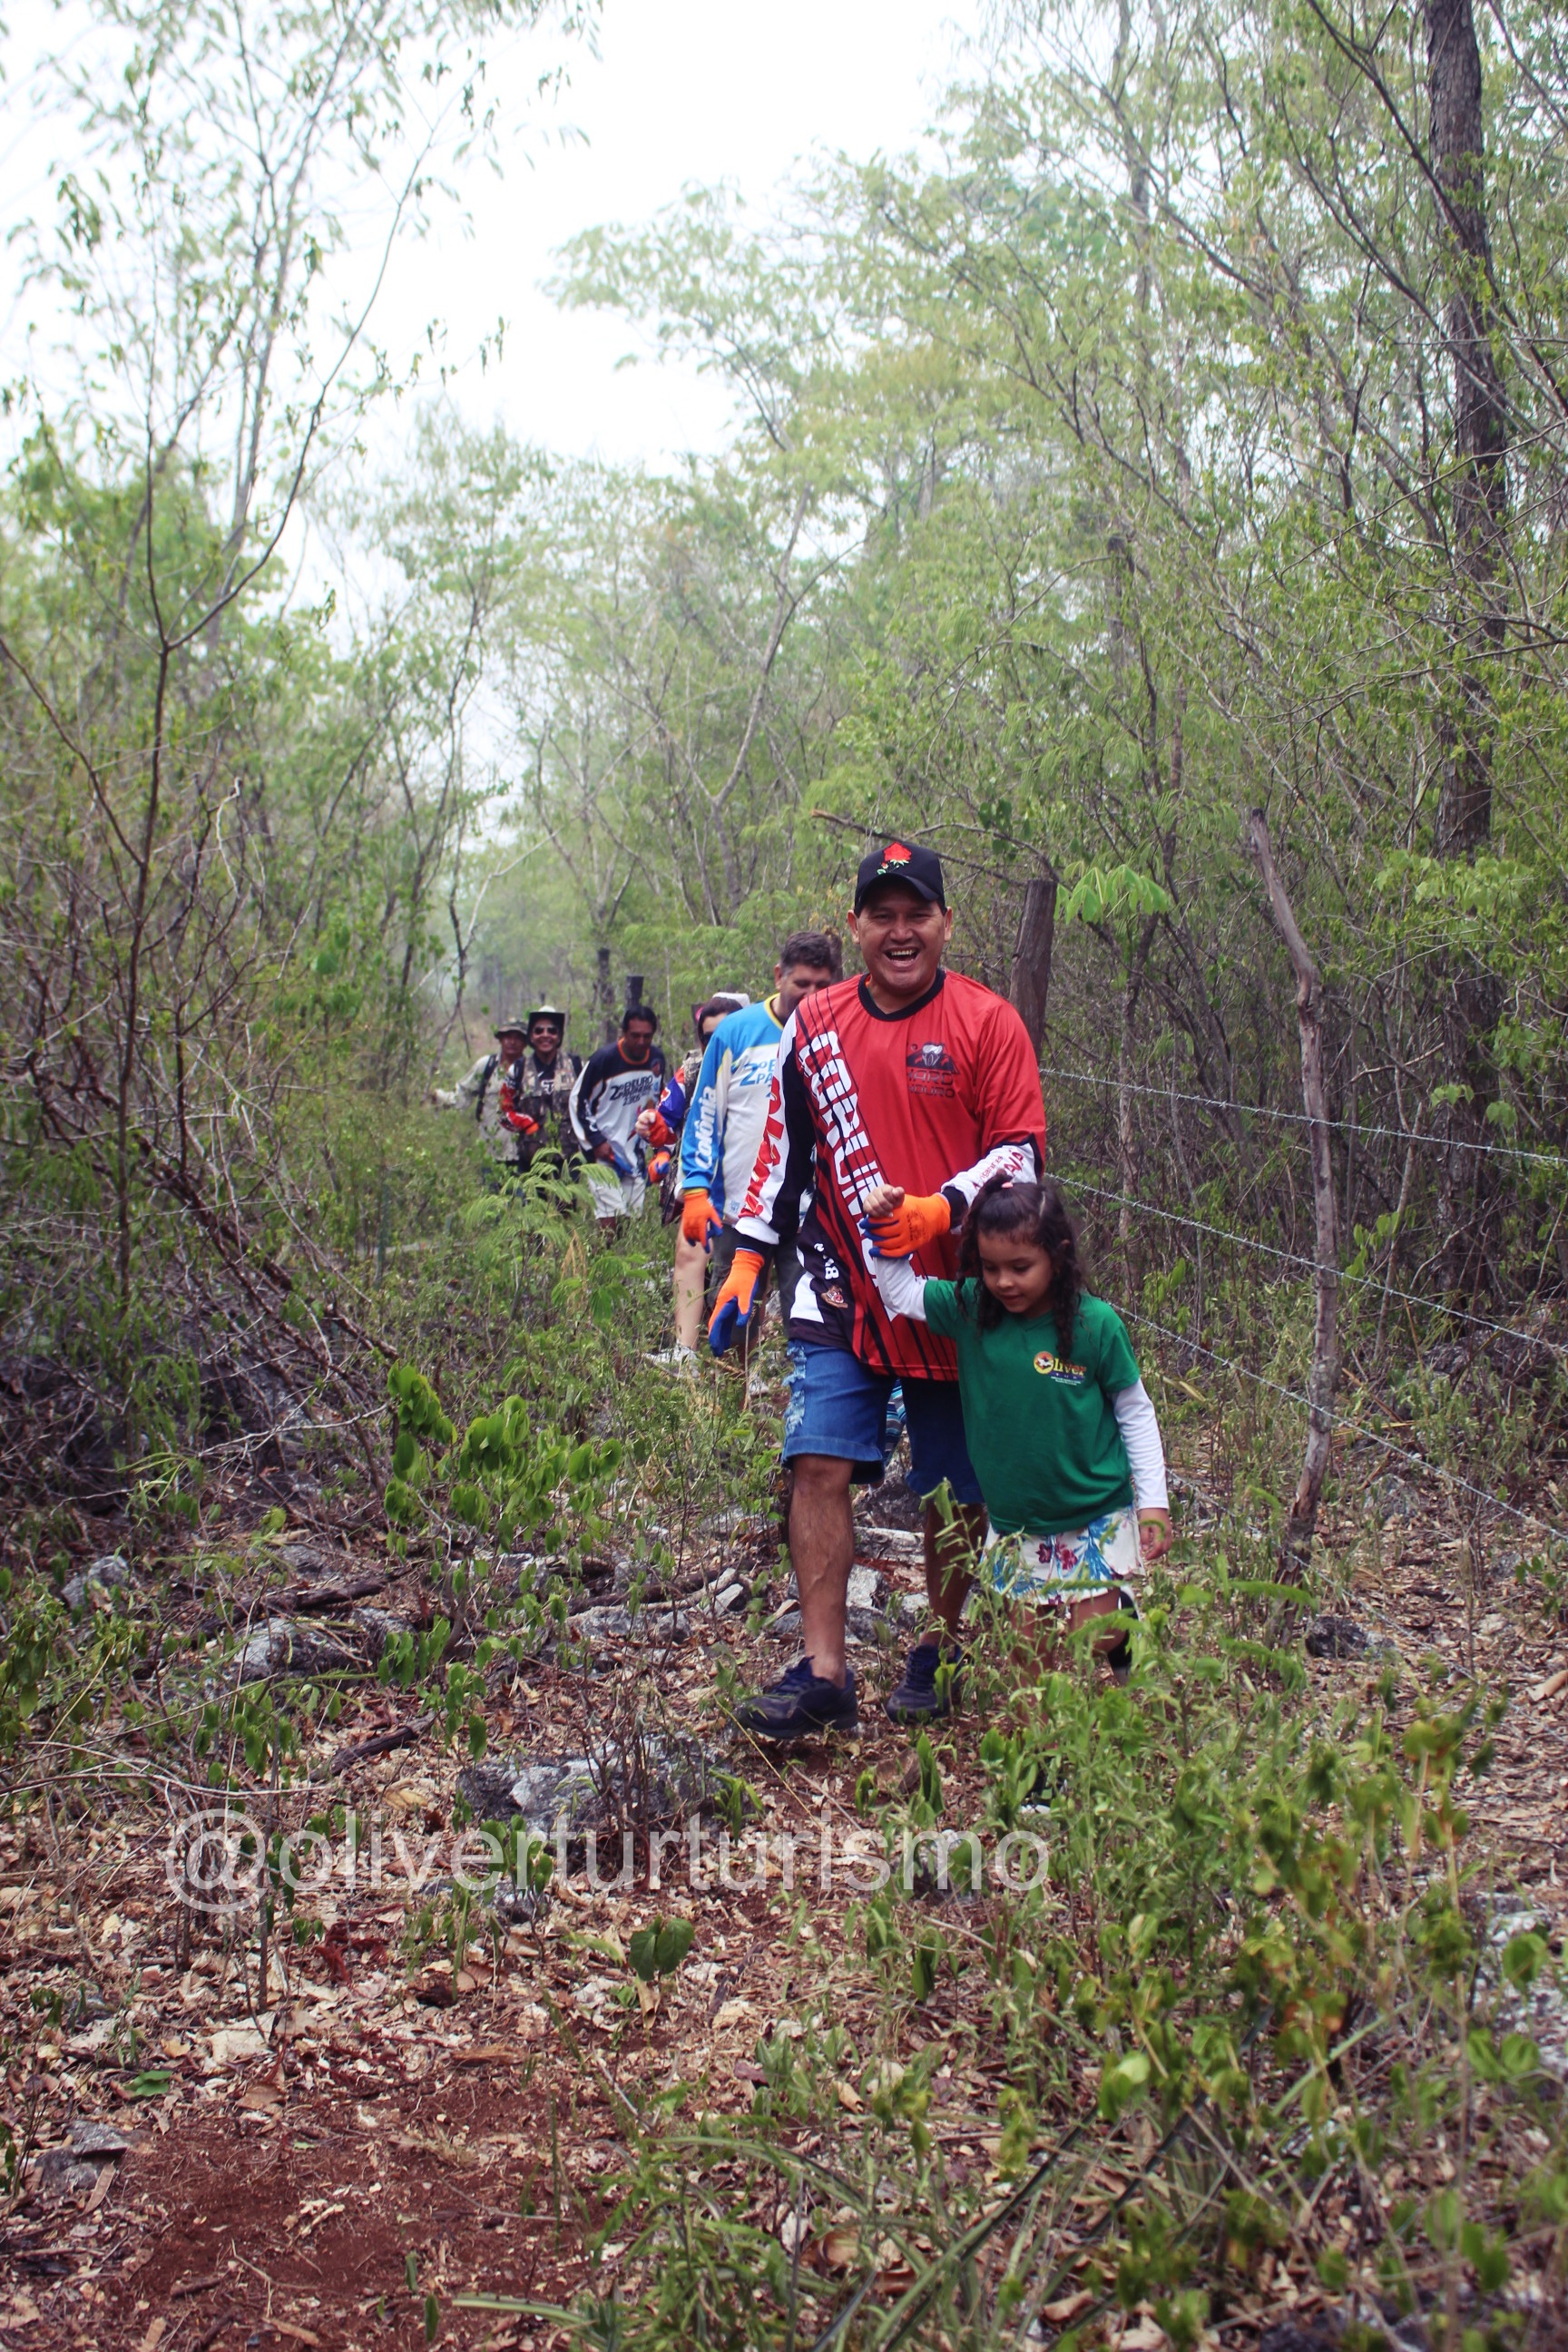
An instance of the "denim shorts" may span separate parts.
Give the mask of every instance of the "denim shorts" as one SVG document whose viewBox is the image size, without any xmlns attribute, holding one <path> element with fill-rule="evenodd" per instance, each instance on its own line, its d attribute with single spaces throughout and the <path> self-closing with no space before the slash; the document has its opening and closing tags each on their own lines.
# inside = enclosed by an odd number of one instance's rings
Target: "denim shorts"
<svg viewBox="0 0 1568 2352">
<path fill-rule="evenodd" d="M 802 1454 L 849 1459 L 858 1483 L 879 1484 L 899 1433 L 889 1412 L 895 1378 L 872 1372 L 847 1350 L 793 1340 L 788 1347 L 791 1368 L 783 1452 L 785 1464 Z M 910 1444 L 910 1467 L 906 1485 L 922 1498 L 947 1484 L 956 1503 L 976 1507 L 984 1498 L 968 1454 L 957 1381 L 907 1378 L 900 1382 Z"/>
</svg>

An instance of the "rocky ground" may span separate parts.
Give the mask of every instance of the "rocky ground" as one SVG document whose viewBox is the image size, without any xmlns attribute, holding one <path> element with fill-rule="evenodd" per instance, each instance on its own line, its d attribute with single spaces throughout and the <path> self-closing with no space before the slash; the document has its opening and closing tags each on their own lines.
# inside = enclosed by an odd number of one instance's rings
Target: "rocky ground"
<svg viewBox="0 0 1568 2352">
<path fill-rule="evenodd" d="M 842 2023 L 874 2034 L 863 1974 L 842 1963 L 851 1884 L 820 1885 L 820 1854 L 856 1829 L 855 1781 L 868 1769 L 885 1792 L 906 1781 L 910 1746 L 880 1715 L 921 1583 L 917 1543 L 905 1527 L 863 1526 L 854 1656 L 863 1685 L 861 1737 L 774 1759 L 725 1733 L 717 1694 L 726 1675 L 763 1676 L 791 1656 L 792 1625 L 767 1528 L 715 1537 L 695 1589 L 637 1619 L 607 1587 L 562 1651 L 519 1672 L 491 1710 L 491 1751 L 464 1783 L 482 1816 L 507 1811 L 508 1789 L 542 1821 L 569 1802 L 568 1868 L 548 1901 L 475 1916 L 473 1939 L 458 1948 L 421 1936 L 448 1919 L 461 1759 L 410 1697 L 371 1681 L 310 1752 L 317 1801 L 367 1825 L 350 1875 L 341 1834 L 327 1857 L 333 1876 L 300 1896 L 320 1928 L 306 1944 L 274 1940 L 266 1988 L 221 1915 L 182 1921 L 167 1874 L 171 1809 L 131 1801 L 87 1812 L 64 1794 L 0 1832 L 6 2108 L 27 2155 L 4 2227 L 0 2345 L 203 2352 L 209 2345 L 372 2347 L 425 2341 L 430 2295 L 444 2342 L 542 2347 L 551 2326 L 460 2297 L 566 2302 L 593 2277 L 607 2291 L 620 2250 L 584 2254 L 622 2152 L 630 2102 L 682 2081 L 710 2112 L 739 2114 L 752 2102 L 758 2040 L 798 2032 L 802 2010 L 833 1982 Z M 1526 1612 L 1506 1560 L 1480 1560 L 1447 1529 L 1436 1496 L 1371 1475 L 1327 1537 L 1344 1590 L 1307 1643 L 1310 1674 L 1325 1692 L 1370 1681 L 1389 1644 L 1415 1668 L 1427 1654 L 1514 1696 L 1479 1804 L 1496 1858 L 1499 1918 L 1524 1908 L 1561 1948 L 1568 1895 L 1568 1635 Z M 247 1673 L 300 1671 L 311 1643 L 357 1656 L 428 1605 L 376 1540 L 324 1537 L 305 1504 L 252 1594 Z M 592 1885 L 581 1834 L 616 1797 L 604 1778 L 609 1754 L 624 1774 L 666 1779 L 704 1821 L 700 1885 L 678 1840 L 666 1851 L 667 1888 Z M 942 2044 L 931 2123 L 957 2177 L 996 2177 L 995 2089 L 970 2062 L 963 1982 L 943 1987 L 909 2025 L 910 2042 Z M 1225 2332 L 1237 2347 L 1284 2324 L 1309 2332 L 1320 2289 L 1267 2257 Z M 626 1963 L 631 1935 L 665 1908 L 695 1926 L 689 1957 L 649 1988 Z M 723 1813 L 773 1834 L 768 1875 L 718 1845 Z M 949 1809 L 957 1817 L 982 1725 L 965 1717 L 953 1733 Z M 1564 2073 L 1563 2020 L 1550 2000 L 1531 2022 Z M 806 2252 L 817 2273 L 853 2261 L 824 2226 Z M 1154 2352 L 1164 2339 L 1146 2316 L 1122 2332 L 1122 2352 Z M 1106 2195 L 1136 2140 L 1106 2135 Z M 1201 1490 L 1188 1486 L 1181 1513 L 1200 1535 L 1207 1516 Z M 854 2133 L 861 2095 L 844 2081 L 845 2130 Z M 795 1836 L 794 1886 L 780 1860 L 782 1832 Z"/>
</svg>

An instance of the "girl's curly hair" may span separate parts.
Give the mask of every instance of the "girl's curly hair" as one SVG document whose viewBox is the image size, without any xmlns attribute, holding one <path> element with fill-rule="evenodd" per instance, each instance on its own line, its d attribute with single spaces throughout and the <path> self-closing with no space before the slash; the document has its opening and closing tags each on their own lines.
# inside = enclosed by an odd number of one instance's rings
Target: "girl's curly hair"
<svg viewBox="0 0 1568 2352">
<path fill-rule="evenodd" d="M 959 1275 L 963 1311 L 973 1315 L 981 1329 L 998 1328 L 1008 1312 L 984 1284 L 980 1238 L 1018 1237 L 1042 1249 L 1049 1255 L 1055 1271 L 1046 1303 L 1056 1328 L 1058 1352 L 1069 1355 L 1084 1284 L 1078 1256 L 1079 1234 L 1059 1188 L 1054 1183 L 1015 1182 L 998 1176 L 981 1187 L 964 1219 L 960 1241 Z"/>
</svg>

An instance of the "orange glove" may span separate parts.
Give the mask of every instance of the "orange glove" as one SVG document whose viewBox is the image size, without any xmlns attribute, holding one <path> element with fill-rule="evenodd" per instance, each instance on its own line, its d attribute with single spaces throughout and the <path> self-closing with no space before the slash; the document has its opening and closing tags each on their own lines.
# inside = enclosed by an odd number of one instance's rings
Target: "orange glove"
<svg viewBox="0 0 1568 2352">
<path fill-rule="evenodd" d="M 540 1133 L 540 1123 L 530 1115 L 522 1111 L 507 1109 L 504 1114 L 508 1125 L 515 1131 L 525 1137 L 533 1137 Z"/>
<path fill-rule="evenodd" d="M 683 1238 L 689 1244 L 711 1251 L 711 1232 L 721 1229 L 722 1220 L 712 1208 L 709 1193 L 704 1188 L 686 1191 L 682 1199 L 681 1228 Z"/>
<path fill-rule="evenodd" d="M 910 1256 L 930 1243 L 949 1233 L 952 1220 L 950 1205 L 943 1193 L 928 1196 L 906 1196 L 898 1207 L 867 1218 L 866 1223 L 876 1247 L 881 1255 L 891 1258 Z"/>
<path fill-rule="evenodd" d="M 718 1293 L 715 1307 L 708 1327 L 709 1344 L 714 1356 L 723 1355 L 738 1335 L 743 1335 L 748 1328 L 759 1283 L 766 1266 L 763 1254 L 750 1249 L 737 1249 L 727 1278 Z"/>
<path fill-rule="evenodd" d="M 658 1110 L 655 1109 L 637 1121 L 637 1130 L 649 1144 L 662 1149 L 674 1143 L 674 1131 Z"/>
</svg>

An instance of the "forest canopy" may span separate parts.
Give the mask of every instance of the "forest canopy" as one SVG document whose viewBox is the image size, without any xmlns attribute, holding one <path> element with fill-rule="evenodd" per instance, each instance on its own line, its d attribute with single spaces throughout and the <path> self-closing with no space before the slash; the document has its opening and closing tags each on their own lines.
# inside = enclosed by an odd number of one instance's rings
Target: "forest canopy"
<svg viewBox="0 0 1568 2352">
<path fill-rule="evenodd" d="M 31 261 L 75 306 L 81 376 L 70 398 L 16 385 L 0 532 L 0 1024 L 6 1066 L 7 1314 L 30 1352 L 115 1363 L 244 1292 L 247 1316 L 286 1312 L 319 1372 L 336 1360 L 317 1312 L 332 1250 L 386 1249 L 386 1200 L 438 1192 L 410 1105 L 535 991 L 566 1002 L 584 1046 L 611 1010 L 604 971 L 635 969 L 668 1007 L 720 984 L 763 985 L 784 929 L 836 919 L 866 839 L 901 827 L 937 845 L 953 875 L 955 959 L 1026 1010 L 1068 1163 L 1100 1171 L 1127 1253 L 1158 1260 L 1172 1326 L 1202 1337 L 1204 1242 L 1137 1228 L 1130 1206 L 1154 1166 L 1201 1225 L 1246 1224 L 1304 1265 L 1315 1248 L 1289 1118 L 1301 1106 L 1293 975 L 1247 832 L 1258 810 L 1321 984 L 1340 1232 L 1367 1282 L 1516 1303 L 1568 1275 L 1555 1153 L 1563 1138 L 1564 185 L 1568 62 L 1552 10 L 1440 0 L 1371 18 L 1343 6 L 1002 7 L 925 160 L 824 163 L 757 220 L 722 188 L 578 238 L 559 258 L 558 299 L 618 313 L 646 355 L 682 354 L 733 393 L 730 446 L 664 475 L 565 458 L 469 424 L 458 402 L 390 355 L 373 303 L 328 297 L 345 185 L 373 195 L 385 245 L 441 208 L 488 142 L 483 51 L 501 33 L 574 42 L 590 20 L 536 0 L 433 13 L 405 0 L 343 0 L 258 16 L 191 6 L 106 11 L 105 66 L 68 93 L 96 170 L 68 178 Z M 395 466 L 359 456 L 363 419 L 395 390 L 409 425 Z"/>
</svg>

